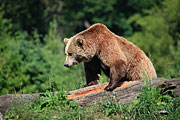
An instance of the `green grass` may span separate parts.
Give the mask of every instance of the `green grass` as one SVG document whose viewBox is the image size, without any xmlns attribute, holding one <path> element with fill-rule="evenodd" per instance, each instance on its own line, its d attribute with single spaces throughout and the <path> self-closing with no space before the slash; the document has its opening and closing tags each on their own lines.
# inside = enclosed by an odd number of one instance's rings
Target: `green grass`
<svg viewBox="0 0 180 120">
<path fill-rule="evenodd" d="M 105 119 L 109 120 L 114 119 L 121 120 L 144 120 L 142 119 L 149 120 L 176 120 L 180 119 L 180 97 L 175 99 L 172 95 L 174 91 L 160 91 L 159 89 L 152 87 L 145 86 L 142 88 L 142 92 L 136 99 L 135 98 L 131 104 L 127 104 L 119 105 L 115 98 L 116 97 L 108 97 L 105 101 L 101 101 L 100 104 L 93 104 L 87 108 L 87 106 L 83 107 L 80 106 L 71 100 L 67 100 L 66 94 L 63 90 L 59 91 L 56 95 L 48 91 L 45 93 L 40 95 L 38 99 L 37 99 L 31 103 L 27 104 L 21 104 L 23 103 L 17 104 L 12 106 L 10 110 L 6 112 L 5 118 L 8 120 L 83 120 L 88 120 Z M 163 115 L 160 111 L 165 111 L 169 114 Z"/>
</svg>

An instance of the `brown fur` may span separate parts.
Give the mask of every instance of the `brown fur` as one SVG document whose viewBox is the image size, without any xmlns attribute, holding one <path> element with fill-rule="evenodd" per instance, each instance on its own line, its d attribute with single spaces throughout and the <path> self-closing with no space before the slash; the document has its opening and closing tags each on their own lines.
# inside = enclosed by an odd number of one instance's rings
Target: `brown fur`
<svg viewBox="0 0 180 120">
<path fill-rule="evenodd" d="M 67 58 L 66 56 L 65 66 L 71 66 L 78 63 L 83 61 L 84 62 L 86 77 L 87 85 L 89 85 L 96 84 L 98 79 L 100 78 L 96 75 L 102 73 L 99 71 L 103 70 L 105 74 L 109 77 L 110 77 L 110 81 L 109 85 L 104 89 L 108 90 L 112 90 L 115 89 L 118 85 L 120 83 L 125 80 L 133 80 L 142 81 L 143 79 L 156 78 L 157 76 L 154 68 L 153 65 L 147 56 L 136 46 L 132 43 L 128 41 L 124 38 L 118 36 L 111 32 L 105 25 L 101 24 L 96 24 L 85 30 L 77 34 L 69 39 L 65 38 L 65 43 L 67 43 L 65 53 L 66 51 Z"/>
</svg>

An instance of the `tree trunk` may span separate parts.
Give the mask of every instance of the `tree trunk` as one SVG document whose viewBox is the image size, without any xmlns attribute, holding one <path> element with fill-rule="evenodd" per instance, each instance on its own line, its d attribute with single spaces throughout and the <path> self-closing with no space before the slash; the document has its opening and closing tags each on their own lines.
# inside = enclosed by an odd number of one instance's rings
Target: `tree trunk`
<svg viewBox="0 0 180 120">
<path fill-rule="evenodd" d="M 70 94 L 66 97 L 69 99 L 72 99 L 80 105 L 82 106 L 85 105 L 90 105 L 93 103 L 98 103 L 102 100 L 106 100 L 109 98 L 114 97 L 116 101 L 120 104 L 128 103 L 132 102 L 132 100 L 136 98 L 141 91 L 140 88 L 142 88 L 144 86 L 144 82 L 134 81 L 128 81 L 130 82 L 125 82 L 119 87 L 114 90 L 115 91 L 110 92 L 104 91 L 104 89 L 107 84 L 108 83 L 102 84 L 100 84 L 83 88 L 77 90 L 71 91 L 70 90 Z M 4 95 L 0 96 L 0 113 L 4 114 L 7 109 L 9 108 L 12 103 L 16 103 L 22 101 L 26 102 L 27 103 L 37 98 L 38 94 L 15 94 L 17 95 L 10 94 L 6 94 L 8 95 Z M 159 88 L 164 91 L 168 90 L 169 89 L 173 89 L 174 91 L 174 97 L 179 97 L 180 95 L 180 78 L 168 79 L 160 78 L 156 78 L 158 79 L 153 79 L 151 82 L 151 86 L 154 86 Z"/>
</svg>

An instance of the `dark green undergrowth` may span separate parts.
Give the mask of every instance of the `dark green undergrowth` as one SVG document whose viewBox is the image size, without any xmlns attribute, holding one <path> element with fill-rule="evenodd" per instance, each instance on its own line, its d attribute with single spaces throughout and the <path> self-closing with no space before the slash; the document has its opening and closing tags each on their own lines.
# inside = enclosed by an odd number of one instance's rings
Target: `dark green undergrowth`
<svg viewBox="0 0 180 120">
<path fill-rule="evenodd" d="M 83 65 L 83 63 L 79 65 L 68 68 L 64 67 L 65 55 L 63 39 L 65 38 L 69 38 L 81 31 L 86 29 L 87 26 L 97 23 L 103 23 L 114 33 L 123 37 L 132 42 L 140 48 L 151 60 L 156 70 L 158 77 L 171 78 L 180 77 L 180 21 L 180 7 L 179 0 L 126 0 L 122 1 L 118 0 L 113 0 L 109 1 L 105 0 L 81 0 L 73 2 L 70 0 L 63 0 L 57 1 L 48 0 L 36 1 L 24 0 L 23 2 L 20 0 L 0 0 L 0 95 L 22 93 L 36 93 L 43 92 L 50 90 L 58 91 L 62 88 L 67 91 L 82 88 L 85 84 L 85 75 Z M 106 76 L 101 74 L 103 79 L 97 82 L 102 83 L 110 80 L 108 79 L 104 79 Z M 34 6 L 34 10 L 30 7 L 28 6 Z"/>
<path fill-rule="evenodd" d="M 163 91 L 153 87 L 148 87 L 146 86 L 142 88 L 142 93 L 138 95 L 138 97 L 130 104 L 126 104 L 120 105 L 113 96 L 107 97 L 106 101 L 101 101 L 100 104 L 93 104 L 90 106 L 81 107 L 76 103 L 71 100 L 68 100 L 66 96 L 67 93 L 62 90 L 56 94 L 48 91 L 45 93 L 40 95 L 38 99 L 28 104 L 21 104 L 24 102 L 19 102 L 19 104 L 13 105 L 10 110 L 6 112 L 5 118 L 8 120 L 73 120 L 90 119 L 94 120 L 99 119 L 107 119 L 138 120 L 146 119 L 147 120 L 176 120 L 180 119 L 180 98 L 173 98 L 173 90 Z M 164 111 L 167 114 L 163 114 Z"/>
<path fill-rule="evenodd" d="M 64 44 L 61 39 L 60 35 L 58 33 L 57 28 L 56 30 L 57 25 L 56 21 L 52 21 L 49 26 L 51 26 L 51 29 L 49 29 L 49 33 L 43 37 L 35 31 L 34 31 L 32 36 L 28 36 L 27 32 L 17 32 L 15 36 L 8 36 L 6 31 L 2 36 L 0 32 L 0 95 L 13 93 L 35 93 L 44 92 L 53 88 L 53 90 L 58 91 L 63 88 L 67 91 L 70 90 L 77 89 L 83 86 L 85 81 L 83 75 L 83 68 L 82 64 L 77 66 L 73 66 L 73 67 L 69 69 L 64 66 L 65 55 L 64 54 Z M 28 39 L 34 39 L 32 41 Z"/>
</svg>

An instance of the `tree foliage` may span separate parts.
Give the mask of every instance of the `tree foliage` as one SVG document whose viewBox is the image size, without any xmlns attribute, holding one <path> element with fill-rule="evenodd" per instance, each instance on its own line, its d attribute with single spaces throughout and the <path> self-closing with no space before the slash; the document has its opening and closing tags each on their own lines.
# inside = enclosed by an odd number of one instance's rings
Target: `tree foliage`
<svg viewBox="0 0 180 120">
<path fill-rule="evenodd" d="M 176 77 L 180 75 L 179 72 L 180 68 L 179 57 L 179 50 L 180 32 L 179 28 L 180 22 L 180 8 L 179 10 L 180 4 L 178 0 L 173 0 L 169 1 L 167 0 L 162 3 L 162 7 L 157 7 L 157 6 L 151 9 L 152 10 L 144 11 L 149 15 L 147 15 L 143 17 L 139 14 L 135 14 L 135 15 L 129 18 L 128 22 L 130 23 L 134 23 L 135 26 L 139 28 L 139 31 L 134 32 L 134 33 L 131 37 L 127 38 L 132 41 L 138 45 L 146 54 L 150 56 L 160 77 L 166 76 L 167 77 Z M 178 54 L 173 54 L 176 52 Z M 172 65 L 176 65 L 176 67 L 174 66 Z"/>
<path fill-rule="evenodd" d="M 102 23 L 108 26 L 111 30 L 117 34 L 127 36 L 132 35 L 133 31 L 133 26 L 127 23 L 127 18 L 136 13 L 142 13 L 142 10 L 147 9 L 153 7 L 156 3 L 160 2 L 158 0 L 154 0 L 150 1 L 146 0 L 134 0 L 136 1 L 130 0 L 109 0 L 111 1 L 103 0 L 83 0 L 75 1 L 67 0 L 63 0 L 64 6 L 60 16 L 59 21 L 63 29 L 64 33 L 64 34 L 71 35 L 72 33 L 81 31 L 89 25 L 91 25 L 95 23 Z M 71 31 L 69 32 L 67 34 L 67 31 Z"/>
<path fill-rule="evenodd" d="M 70 90 L 82 87 L 83 83 L 82 78 L 79 78 L 83 69 L 80 67 L 73 67 L 72 69 L 68 69 L 63 66 L 64 58 L 65 57 L 63 51 L 64 45 L 60 39 L 61 39 L 57 33 L 56 23 L 55 21 L 50 24 L 51 28 L 48 33 L 44 38 L 45 44 L 40 43 L 39 35 L 35 31 L 34 33 L 31 42 L 28 38 L 27 33 L 20 33 L 13 37 L 10 37 L 0 42 L 6 41 L 0 45 L 0 51 L 1 49 L 0 56 L 1 56 L 0 63 L 0 93 L 2 94 L 14 92 L 28 93 L 37 92 L 42 92 L 48 90 L 60 90 L 61 88 L 65 88 L 65 90 Z M 74 71 L 79 71 L 75 74 Z"/>
<path fill-rule="evenodd" d="M 180 6 L 180 2 L 177 0 L 112 0 L 109 1 L 105 0 L 80 0 L 76 1 L 68 0 L 43 0 L 39 1 L 35 0 L 26 0 L 22 1 L 18 0 L 1 0 L 0 3 L 0 94 L 19 92 L 23 92 L 27 93 L 34 92 L 42 92 L 48 90 L 60 90 L 62 87 L 66 90 L 70 90 L 82 87 L 85 84 L 83 68 L 82 64 L 75 66 L 70 69 L 63 67 L 64 59 L 65 59 L 63 37 L 70 37 L 97 22 L 105 24 L 111 31 L 128 39 L 141 48 L 152 61 L 159 77 L 176 77 L 180 76 Z"/>
</svg>

